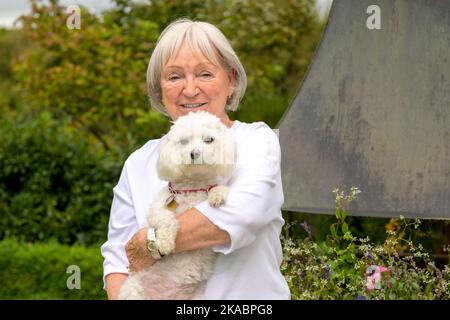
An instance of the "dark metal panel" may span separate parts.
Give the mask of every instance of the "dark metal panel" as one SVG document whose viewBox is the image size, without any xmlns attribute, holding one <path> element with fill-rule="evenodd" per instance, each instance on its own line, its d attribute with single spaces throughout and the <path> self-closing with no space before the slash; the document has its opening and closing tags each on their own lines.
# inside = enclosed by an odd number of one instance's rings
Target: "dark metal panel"
<svg viewBox="0 0 450 320">
<path fill-rule="evenodd" d="M 431 218 L 450 218 L 450 0 L 334 0 L 322 40 L 307 74 L 294 100 L 279 125 L 282 151 L 282 169 L 285 198 L 284 210 L 317 213 L 334 213 L 334 200 L 331 192 L 336 186 L 344 190 L 356 185 L 363 191 L 351 208 L 351 214 L 363 216 L 397 216 Z M 381 30 L 369 30 L 366 26 L 369 5 L 378 5 L 381 10 Z"/>
</svg>

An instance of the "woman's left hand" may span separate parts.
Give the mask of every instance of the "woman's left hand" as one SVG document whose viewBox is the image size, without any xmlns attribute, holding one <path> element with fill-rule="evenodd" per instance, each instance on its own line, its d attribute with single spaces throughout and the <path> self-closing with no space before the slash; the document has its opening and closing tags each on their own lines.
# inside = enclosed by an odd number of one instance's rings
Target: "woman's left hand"
<svg viewBox="0 0 450 320">
<path fill-rule="evenodd" d="M 129 263 L 129 267 L 128 268 L 130 272 L 137 272 L 149 267 L 154 264 L 155 260 L 152 257 L 146 246 L 147 238 L 147 228 L 142 228 L 136 232 L 134 236 L 128 241 L 125 247 L 126 252 Z"/>
</svg>

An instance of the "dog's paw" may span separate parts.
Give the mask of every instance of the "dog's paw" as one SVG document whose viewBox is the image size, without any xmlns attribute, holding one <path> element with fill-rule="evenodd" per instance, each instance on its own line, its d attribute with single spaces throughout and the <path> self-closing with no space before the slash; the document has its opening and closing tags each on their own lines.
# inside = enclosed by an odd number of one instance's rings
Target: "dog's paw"
<svg viewBox="0 0 450 320">
<path fill-rule="evenodd" d="M 158 239 L 157 242 L 158 250 L 162 256 L 168 255 L 174 252 L 175 248 L 175 242 L 169 241 L 165 241 Z"/>
<path fill-rule="evenodd" d="M 156 242 L 159 252 L 163 255 L 167 255 L 173 253 L 175 249 L 175 244 L 178 231 L 179 227 L 179 224 L 177 220 L 175 220 L 170 223 L 165 225 L 161 228 L 156 230 Z"/>
<path fill-rule="evenodd" d="M 152 207 L 152 209 L 151 207 L 147 216 L 147 223 L 148 227 L 151 227 L 157 229 L 166 225 L 173 223 L 174 220 L 176 220 L 175 216 L 173 212 L 164 208 L 158 208 Z"/>
<path fill-rule="evenodd" d="M 224 204 L 228 195 L 230 189 L 226 186 L 220 185 L 211 189 L 208 193 L 208 200 L 209 204 L 213 207 L 218 207 Z"/>
</svg>

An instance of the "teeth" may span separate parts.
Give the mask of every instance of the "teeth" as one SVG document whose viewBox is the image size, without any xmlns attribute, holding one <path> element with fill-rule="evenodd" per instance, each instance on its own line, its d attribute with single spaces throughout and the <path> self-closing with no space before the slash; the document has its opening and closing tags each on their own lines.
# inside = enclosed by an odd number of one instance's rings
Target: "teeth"
<svg viewBox="0 0 450 320">
<path fill-rule="evenodd" d="M 195 108 L 203 105 L 205 103 L 200 103 L 196 104 L 186 104 L 182 105 L 183 107 L 188 108 Z"/>
</svg>

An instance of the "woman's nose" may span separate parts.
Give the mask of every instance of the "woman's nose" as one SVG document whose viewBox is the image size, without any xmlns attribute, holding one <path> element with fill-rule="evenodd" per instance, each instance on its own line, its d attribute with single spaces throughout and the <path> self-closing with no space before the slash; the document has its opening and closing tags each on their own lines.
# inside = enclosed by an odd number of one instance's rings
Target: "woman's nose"
<svg viewBox="0 0 450 320">
<path fill-rule="evenodd" d="M 191 98 L 196 96 L 199 92 L 199 90 L 196 82 L 195 79 L 191 79 L 187 78 L 185 82 L 185 85 L 183 90 L 183 94 L 187 97 Z"/>
</svg>

